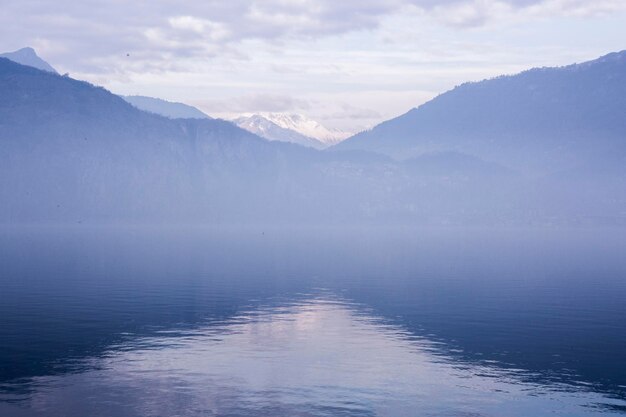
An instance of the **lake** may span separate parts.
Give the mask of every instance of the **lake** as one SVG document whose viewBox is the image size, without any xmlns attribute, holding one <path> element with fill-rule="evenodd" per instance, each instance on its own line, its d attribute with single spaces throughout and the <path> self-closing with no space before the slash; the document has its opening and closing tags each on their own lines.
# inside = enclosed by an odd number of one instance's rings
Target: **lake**
<svg viewBox="0 0 626 417">
<path fill-rule="evenodd" d="M 577 416 L 626 414 L 626 236 L 622 229 L 560 228 L 367 228 L 191 227 L 179 228 L 76 226 L 68 227 L 3 227 L 0 234 L 0 416 L 233 416 Z"/>
</svg>

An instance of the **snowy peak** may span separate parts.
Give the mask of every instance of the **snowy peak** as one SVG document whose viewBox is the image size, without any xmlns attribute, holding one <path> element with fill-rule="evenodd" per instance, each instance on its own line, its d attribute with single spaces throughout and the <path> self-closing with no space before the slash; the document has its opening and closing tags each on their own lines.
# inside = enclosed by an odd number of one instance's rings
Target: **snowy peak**
<svg viewBox="0 0 626 417">
<path fill-rule="evenodd" d="M 239 117 L 232 121 L 240 127 L 267 139 L 296 143 L 302 145 L 321 149 L 335 144 L 350 136 L 350 134 L 336 129 L 329 129 L 318 122 L 300 114 L 270 113 L 261 113 L 257 114 L 250 114 Z"/>
<path fill-rule="evenodd" d="M 261 114 L 261 116 L 279 126 L 299 133 L 305 136 L 316 139 L 328 146 L 335 144 L 347 138 L 351 134 L 335 129 L 331 129 L 327 128 L 318 122 L 300 114 L 271 113 Z"/>
<path fill-rule="evenodd" d="M 57 71 L 49 64 L 38 56 L 33 48 L 26 47 L 16 51 L 7 53 L 0 54 L 0 58 L 6 58 L 10 60 L 19 64 L 28 66 L 36 68 L 48 72 L 57 73 Z"/>
<path fill-rule="evenodd" d="M 242 116 L 232 121 L 239 127 L 271 141 L 277 141 L 288 142 L 318 149 L 326 147 L 324 143 L 314 138 L 302 134 L 292 129 L 283 127 L 261 115 L 256 114 L 248 116 Z"/>
</svg>

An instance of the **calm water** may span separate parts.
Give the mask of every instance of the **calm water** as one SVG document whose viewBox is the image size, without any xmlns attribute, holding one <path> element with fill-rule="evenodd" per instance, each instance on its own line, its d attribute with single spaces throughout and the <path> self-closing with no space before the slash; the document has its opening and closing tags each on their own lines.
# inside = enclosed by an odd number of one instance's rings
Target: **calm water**
<svg viewBox="0 0 626 417">
<path fill-rule="evenodd" d="M 142 228 L 123 229 L 75 228 L 0 228 L 0 416 L 274 416 L 577 416 L 626 414 L 626 232 L 619 230 L 364 230 L 198 229 L 170 230 Z"/>
</svg>

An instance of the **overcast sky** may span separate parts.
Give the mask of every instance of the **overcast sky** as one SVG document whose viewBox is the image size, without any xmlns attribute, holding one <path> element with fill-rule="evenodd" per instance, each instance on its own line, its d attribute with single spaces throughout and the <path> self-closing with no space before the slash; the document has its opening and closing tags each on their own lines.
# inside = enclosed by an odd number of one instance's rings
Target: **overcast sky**
<svg viewBox="0 0 626 417">
<path fill-rule="evenodd" d="M 538 66 L 555 66 L 592 59 L 610 52 L 626 49 L 626 0 L 209 0 L 53 0 L 2 0 L 0 16 L 0 53 L 31 46 L 56 69 L 103 86 L 116 93 L 148 95 L 193 104 L 213 116 L 228 117 L 240 112 L 302 112 L 332 127 L 355 131 L 405 112 L 455 85 Z"/>
</svg>

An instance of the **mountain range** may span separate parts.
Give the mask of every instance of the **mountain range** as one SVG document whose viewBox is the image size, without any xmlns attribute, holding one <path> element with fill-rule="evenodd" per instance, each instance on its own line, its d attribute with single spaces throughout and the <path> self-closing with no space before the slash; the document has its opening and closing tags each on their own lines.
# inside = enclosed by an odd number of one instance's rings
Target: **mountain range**
<svg viewBox="0 0 626 417">
<path fill-rule="evenodd" d="M 282 127 L 265 117 L 255 114 L 256 115 L 244 116 L 234 119 L 233 123 L 242 128 L 258 135 L 268 140 L 275 141 L 289 142 L 318 149 L 324 148 L 325 144 L 315 138 L 304 135 L 295 130 L 289 129 Z"/>
<path fill-rule="evenodd" d="M 133 96 L 122 96 L 123 99 L 139 109 L 173 119 L 177 118 L 200 119 L 210 119 L 211 117 L 195 107 L 179 102 L 173 102 L 157 98 L 135 95 Z"/>
<path fill-rule="evenodd" d="M 537 68 L 510 76 L 501 76 L 493 79 L 463 84 L 400 116 L 354 136 L 337 145 L 335 149 L 356 149 L 383 153 L 400 159 L 432 152 L 451 151 L 465 153 L 491 161 L 495 161 L 532 175 L 573 169 L 586 163 L 616 154 L 624 155 L 626 151 L 626 51 L 610 54 L 593 61 L 556 68 Z"/>
<path fill-rule="evenodd" d="M 586 63 L 559 68 L 543 68 L 458 87 L 405 114 L 322 151 L 281 140 L 266 140 L 228 121 L 205 118 L 172 118 L 141 110 L 115 94 L 88 83 L 0 58 L 0 222 L 183 223 L 333 223 L 506 224 L 560 222 L 623 222 L 626 216 L 625 54 L 621 52 Z M 277 119 L 276 126 L 317 128 L 302 118 Z"/>
<path fill-rule="evenodd" d="M 295 161 L 300 149 L 292 149 L 295 145 L 270 143 L 226 121 L 207 119 L 171 119 L 137 109 L 118 96 L 91 84 L 0 59 L 0 217 L 5 221 L 30 221 L 44 218 L 53 221 L 83 220 L 104 221 L 119 218 L 129 219 L 176 218 L 180 221 L 193 218 L 200 211 L 207 215 L 231 198 L 242 202 L 241 187 L 247 187 L 247 176 L 254 170 L 258 190 L 260 183 L 287 159 Z M 289 151 L 290 159 L 282 155 Z M 218 194 L 221 201 L 212 200 Z"/>
<path fill-rule="evenodd" d="M 245 129 L 266 139 L 295 143 L 320 149 L 330 146 L 346 138 L 349 134 L 341 131 L 327 129 L 319 123 L 299 114 L 266 113 L 241 116 L 235 119 L 234 123 Z M 136 95 L 122 96 L 123 99 L 139 109 L 166 117 L 171 118 L 203 119 L 211 117 L 197 108 L 184 103 L 170 101 L 158 98 Z M 0 54 L 0 57 L 6 58 L 14 62 L 53 73 L 58 73 L 53 67 L 37 55 L 33 48 L 27 47 L 13 52 Z"/>
<path fill-rule="evenodd" d="M 267 139 L 294 143 L 319 149 L 322 149 L 338 143 L 350 135 L 349 134 L 335 129 L 329 129 L 317 122 L 300 114 L 268 113 L 262 114 L 255 114 L 238 117 L 232 121 L 238 126 Z"/>
</svg>

